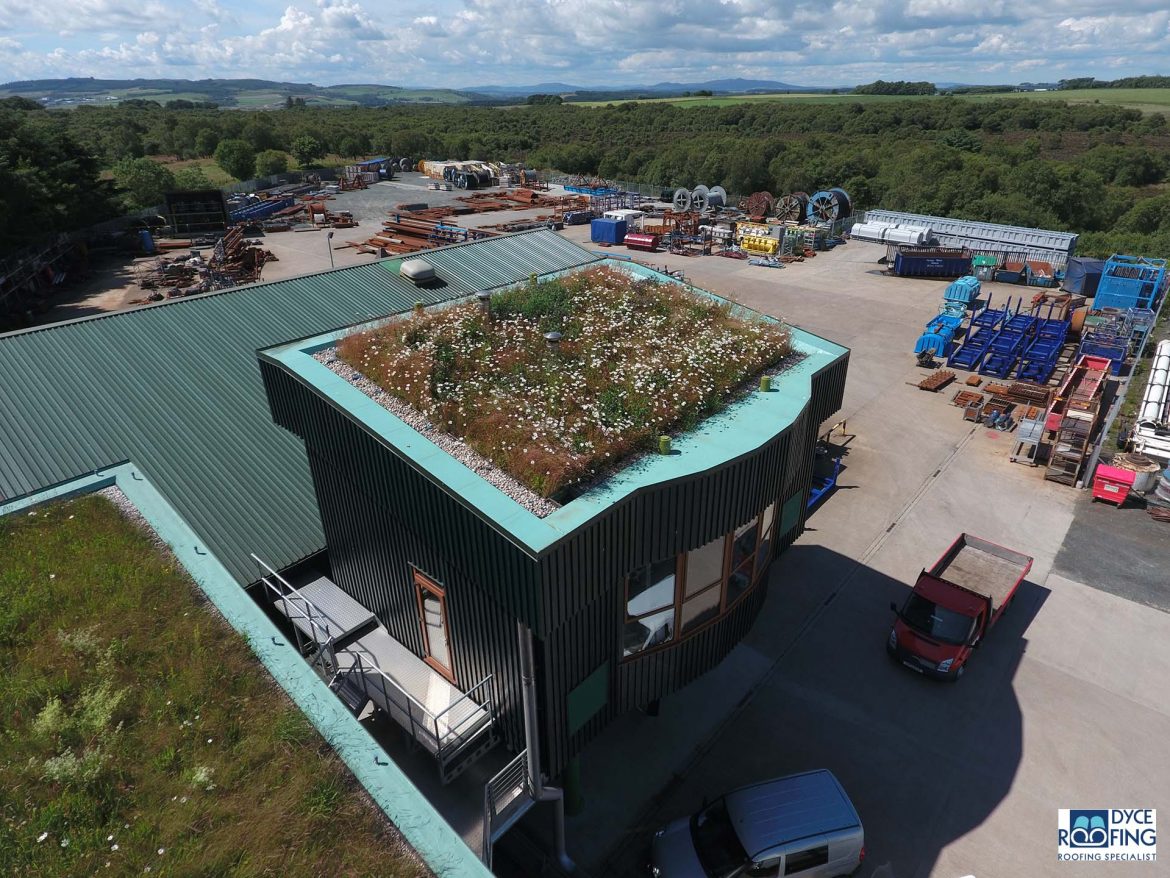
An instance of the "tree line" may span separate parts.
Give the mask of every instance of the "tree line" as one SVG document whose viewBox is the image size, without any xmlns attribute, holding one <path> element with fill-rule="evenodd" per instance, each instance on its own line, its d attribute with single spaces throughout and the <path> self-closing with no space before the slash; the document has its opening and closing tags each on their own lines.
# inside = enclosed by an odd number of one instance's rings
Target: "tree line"
<svg viewBox="0 0 1170 878">
<path fill-rule="evenodd" d="M 1118 249 L 1149 255 L 1170 255 L 1170 197 L 1161 190 L 1170 171 L 1170 129 L 1164 116 L 1109 105 L 1007 100 L 976 103 L 942 96 L 938 99 L 876 102 L 842 100 L 834 103 L 752 102 L 724 107 L 678 107 L 665 103 L 628 103 L 594 109 L 566 103 L 501 108 L 396 106 L 376 109 L 299 107 L 269 111 L 121 106 L 48 111 L 0 105 L 0 184 L 15 209 L 0 215 L 0 250 L 32 237 L 93 222 L 124 208 L 155 203 L 162 187 L 198 188 L 207 182 L 197 170 L 173 172 L 148 155 L 211 160 L 239 180 L 278 173 L 294 162 L 303 167 L 334 154 L 347 159 L 376 155 L 521 161 L 527 166 L 668 186 L 721 185 L 731 193 L 813 191 L 832 186 L 844 187 L 860 205 L 1081 232 L 1083 252 L 1106 253 Z"/>
</svg>

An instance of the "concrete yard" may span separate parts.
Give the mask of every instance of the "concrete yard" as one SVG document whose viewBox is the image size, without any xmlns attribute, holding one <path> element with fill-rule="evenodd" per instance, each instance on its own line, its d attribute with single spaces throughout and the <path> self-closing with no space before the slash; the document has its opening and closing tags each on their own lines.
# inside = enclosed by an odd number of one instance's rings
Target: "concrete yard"
<svg viewBox="0 0 1170 878">
<path fill-rule="evenodd" d="M 860 874 L 902 878 L 1087 874 L 1102 867 L 1056 861 L 1058 807 L 1170 807 L 1170 764 L 1158 757 L 1170 728 L 1170 616 L 1147 604 L 1166 608 L 1170 528 L 1106 507 L 1088 509 L 1088 494 L 1042 480 L 1042 471 L 1008 461 L 1012 435 L 972 426 L 949 401 L 950 391 L 930 395 L 911 385 L 923 377 L 910 352 L 924 322 L 937 311 L 942 283 L 887 277 L 876 263 L 885 248 L 856 242 L 778 271 L 731 260 L 654 254 L 645 261 L 683 269 L 692 282 L 852 347 L 842 420 L 848 449 L 838 488 L 810 519 L 808 532 L 773 566 L 765 610 L 747 638 L 720 667 L 663 702 L 659 717 L 631 714 L 609 728 L 581 757 L 586 809 L 570 821 L 570 850 L 591 875 L 643 875 L 650 836 L 658 825 L 698 808 L 704 797 L 759 779 L 816 767 L 832 768 L 850 792 L 866 824 L 869 856 Z M 936 684 L 888 661 L 882 646 L 892 620 L 887 604 L 900 601 L 922 567 L 931 565 L 961 530 L 1034 555 L 1035 565 L 1008 617 L 990 636 L 959 685 Z M 1161 875 L 1155 864 L 1127 863 L 1126 875 Z M 1106 551 L 1110 532 L 1141 532 Z M 1101 582 L 1122 567 L 1133 587 Z M 1090 559 L 1078 546 L 1095 527 Z M 1016 290 L 991 286 L 998 301 Z M 569 229 L 566 235 L 583 241 L 588 230 Z M 1127 564 L 1135 542 L 1142 562 Z"/>
<path fill-rule="evenodd" d="M 636 254 L 645 264 L 682 270 L 691 282 L 852 348 L 843 408 L 823 429 L 844 421 L 833 437 L 847 448 L 839 484 L 810 519 L 807 532 L 773 565 L 764 611 L 748 636 L 718 668 L 663 701 L 658 717 L 632 713 L 613 723 L 580 757 L 585 808 L 569 824 L 569 851 L 588 875 L 643 876 L 653 829 L 736 785 L 811 768 L 830 767 L 848 789 L 866 825 L 867 856 L 861 878 L 938 878 L 1112 874 L 1151 876 L 1168 873 L 1150 862 L 1113 866 L 1061 863 L 1056 858 L 1057 808 L 1159 808 L 1170 816 L 1170 761 L 1162 757 L 1170 727 L 1170 528 L 1135 510 L 1090 505 L 1088 493 L 1045 481 L 1041 470 L 1009 462 L 1014 435 L 971 425 L 949 401 L 955 386 L 933 395 L 914 386 L 925 375 L 910 353 L 924 323 L 938 311 L 944 283 L 888 277 L 877 262 L 885 247 L 855 242 L 778 270 L 717 257 Z M 929 681 L 888 660 L 882 647 L 891 625 L 890 601 L 900 602 L 920 570 L 932 563 L 963 530 L 1034 556 L 1035 564 L 1010 611 L 977 652 L 965 677 L 955 686 Z M 341 244 L 370 237 L 396 202 L 451 203 L 461 192 L 437 193 L 414 175 L 336 197 L 329 207 L 353 212 L 362 225 L 334 233 L 333 263 L 339 267 L 373 259 Z M 272 233 L 263 241 L 281 260 L 264 268 L 265 281 L 330 268 L 324 231 Z M 467 227 L 537 214 L 539 210 L 458 217 Z M 550 808 L 535 808 L 524 821 L 530 833 L 545 834 Z M 985 284 L 998 305 L 1023 289 Z M 563 231 L 590 249 L 588 225 Z"/>
</svg>

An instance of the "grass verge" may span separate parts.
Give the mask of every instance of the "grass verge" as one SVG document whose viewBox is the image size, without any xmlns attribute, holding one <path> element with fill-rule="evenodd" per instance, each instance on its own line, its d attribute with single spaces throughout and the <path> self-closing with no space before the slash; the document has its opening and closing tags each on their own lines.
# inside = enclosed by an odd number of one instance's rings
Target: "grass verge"
<svg viewBox="0 0 1170 878">
<path fill-rule="evenodd" d="M 0 654 L 5 668 L 0 693 L 5 728 L 0 737 L 0 872 L 31 877 L 99 874 L 212 876 L 357 875 L 414 876 L 428 874 L 318 733 L 270 678 L 244 642 L 202 599 L 182 568 L 104 498 L 91 496 L 0 519 Z"/>
<path fill-rule="evenodd" d="M 459 439 L 543 497 L 556 497 L 652 444 L 660 433 L 689 429 L 720 408 L 748 377 L 780 362 L 791 352 L 789 334 L 777 323 L 734 317 L 728 305 L 694 295 L 673 284 L 638 281 L 615 269 L 593 269 L 556 280 L 531 283 L 493 296 L 489 321 L 475 305 L 462 305 L 396 321 L 375 330 L 344 338 L 337 349 L 341 359 L 391 394 L 412 406 L 439 429 Z M 546 343 L 544 332 L 563 333 L 556 350 Z"/>
</svg>

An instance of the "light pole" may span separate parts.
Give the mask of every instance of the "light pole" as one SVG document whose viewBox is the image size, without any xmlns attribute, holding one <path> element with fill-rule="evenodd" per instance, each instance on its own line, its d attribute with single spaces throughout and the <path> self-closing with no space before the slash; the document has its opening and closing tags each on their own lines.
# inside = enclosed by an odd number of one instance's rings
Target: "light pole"
<svg viewBox="0 0 1170 878">
<path fill-rule="evenodd" d="M 334 231 L 330 230 L 327 234 L 327 248 L 329 253 L 331 268 L 334 268 L 334 259 L 333 255 L 331 242 L 334 235 Z"/>
</svg>

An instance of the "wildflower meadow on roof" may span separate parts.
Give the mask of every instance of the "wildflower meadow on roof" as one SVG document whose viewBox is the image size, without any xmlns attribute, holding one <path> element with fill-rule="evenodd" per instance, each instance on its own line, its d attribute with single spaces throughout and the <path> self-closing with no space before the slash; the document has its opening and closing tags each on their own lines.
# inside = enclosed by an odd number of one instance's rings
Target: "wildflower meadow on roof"
<svg viewBox="0 0 1170 878">
<path fill-rule="evenodd" d="M 489 318 L 474 302 L 414 315 L 341 340 L 338 357 L 391 394 L 411 405 L 441 430 L 451 434 L 545 498 L 562 496 L 635 452 L 651 447 L 658 435 L 691 428 L 722 407 L 747 378 L 782 361 L 791 352 L 789 333 L 778 323 L 734 316 L 729 305 L 692 294 L 677 285 L 635 279 L 616 269 L 600 268 L 549 281 L 533 282 L 492 296 Z M 553 346 L 544 335 L 560 331 L 561 339 Z"/>
</svg>

